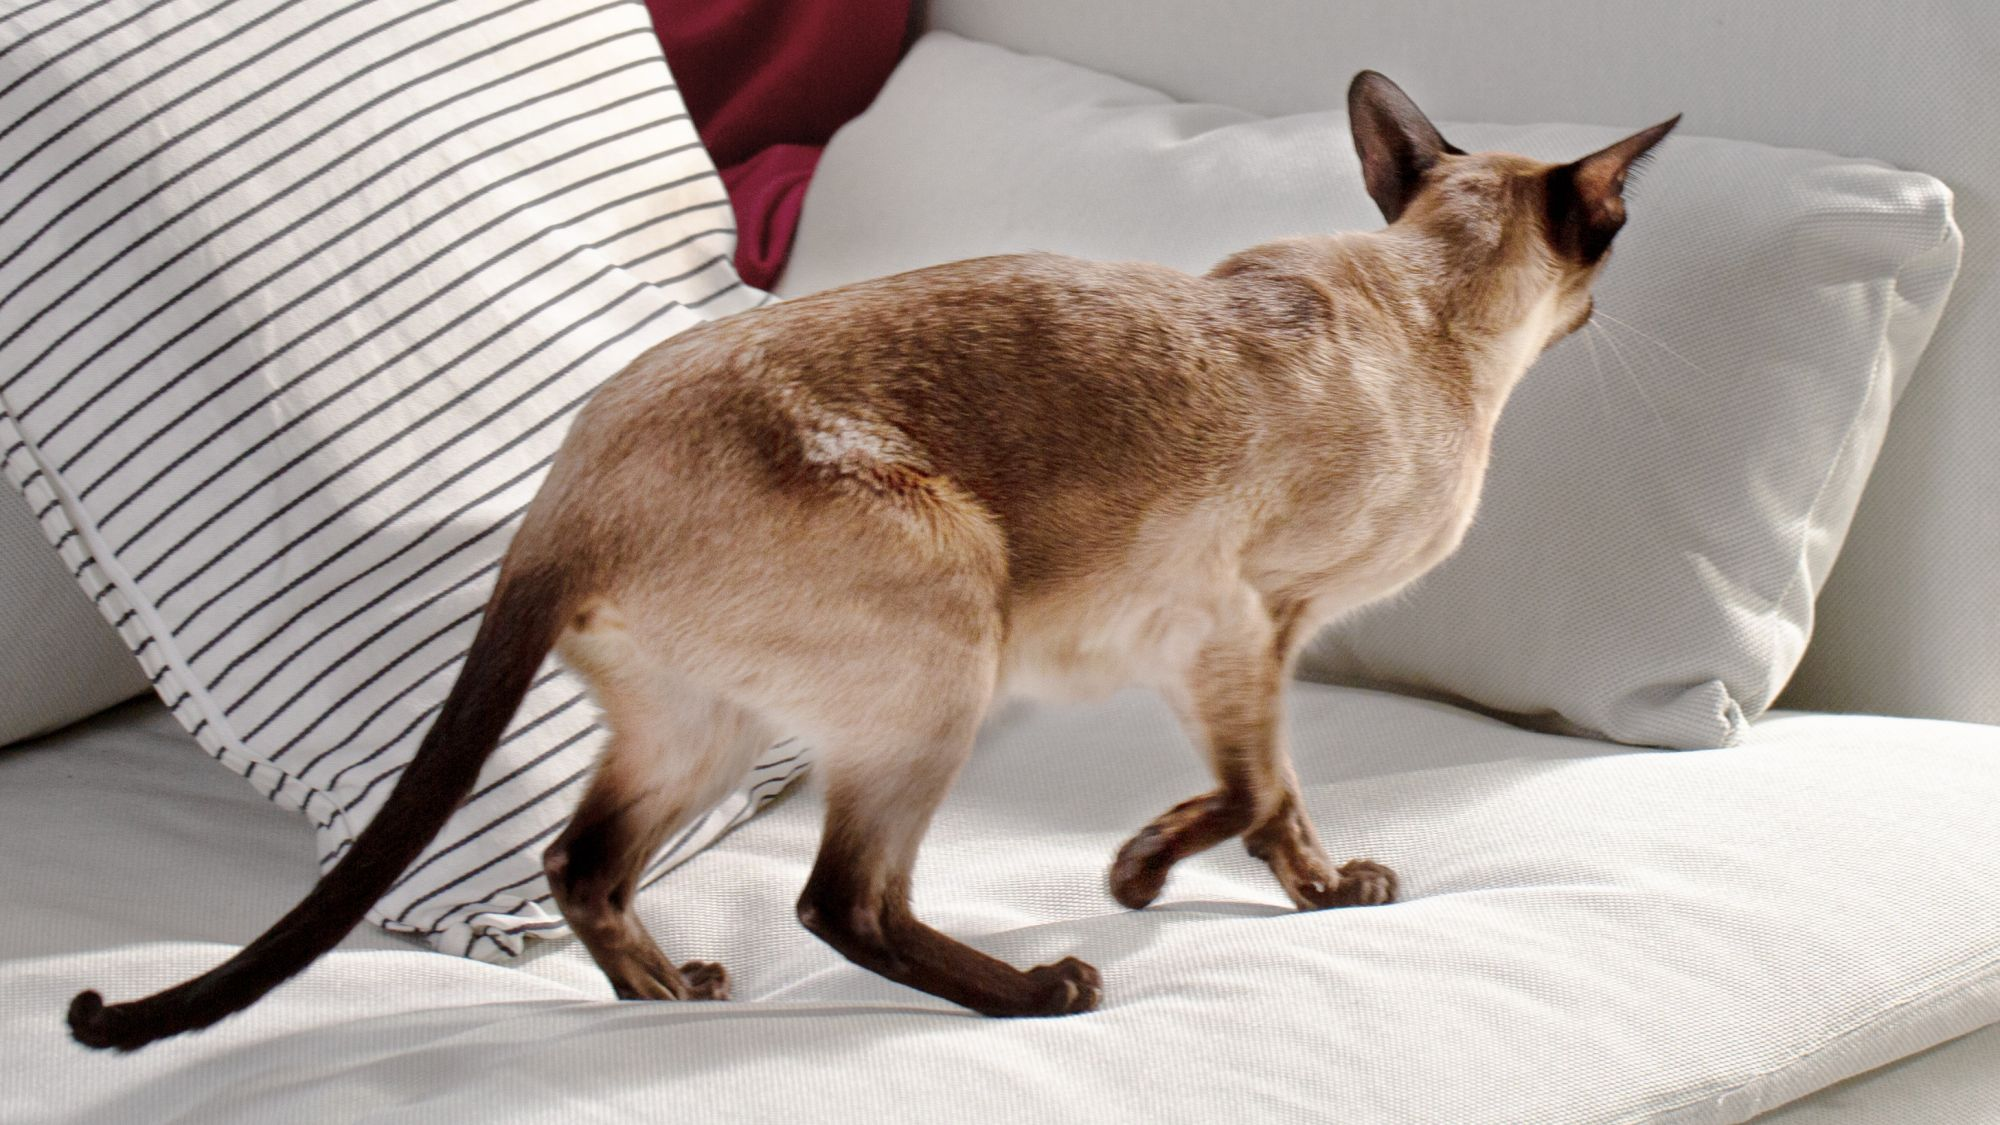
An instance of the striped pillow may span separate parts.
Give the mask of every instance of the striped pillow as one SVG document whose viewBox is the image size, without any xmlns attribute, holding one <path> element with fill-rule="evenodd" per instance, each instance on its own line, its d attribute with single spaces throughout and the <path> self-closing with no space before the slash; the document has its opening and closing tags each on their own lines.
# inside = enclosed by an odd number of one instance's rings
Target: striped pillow
<svg viewBox="0 0 2000 1125">
<path fill-rule="evenodd" d="M 231 0 L 28 0 L 7 13 L 0 43 L 0 451 L 46 533 L 180 719 L 216 759 L 313 823 L 323 868 L 338 858 L 383 799 L 452 681 L 509 538 L 577 407 L 599 383 L 652 343 L 697 323 L 770 300 L 735 278 L 731 210 L 637 3 Z M 568 815 L 600 740 L 579 682 L 551 663 L 538 680 L 474 794 L 370 918 L 453 952 L 500 960 L 562 927 L 540 875 L 539 851 Z M 731 799 L 662 851 L 656 871 L 687 857 L 773 796 L 804 764 L 798 747 L 778 746 Z"/>
</svg>

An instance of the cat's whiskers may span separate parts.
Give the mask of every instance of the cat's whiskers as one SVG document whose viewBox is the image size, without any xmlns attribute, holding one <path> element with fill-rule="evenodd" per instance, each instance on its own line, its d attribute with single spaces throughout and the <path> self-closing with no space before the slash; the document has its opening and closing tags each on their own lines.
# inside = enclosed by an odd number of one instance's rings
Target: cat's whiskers
<svg viewBox="0 0 2000 1125">
<path fill-rule="evenodd" d="M 1712 373 L 1689 359 L 1656 337 L 1633 325 L 1599 309 L 1593 309 L 1592 319 L 1601 318 L 1605 323 L 1622 328 L 1661 350 L 1696 373 L 1708 378 Z"/>
<path fill-rule="evenodd" d="M 1646 391 L 1643 385 L 1643 379 L 1632 367 L 1615 338 L 1606 331 L 1604 341 L 1619 363 L 1623 372 L 1655 423 L 1664 433 L 1671 429 L 1666 423 L 1663 416 Z M 1590 323 L 1594 325 L 1598 317 L 1608 315 L 1593 311 Z"/>
<path fill-rule="evenodd" d="M 1597 406 L 1602 420 L 1609 426 L 1612 422 L 1612 416 L 1609 402 L 1611 395 L 1602 370 L 1602 362 L 1595 337 L 1592 333 L 1586 331 L 1579 334 L 1589 350 L 1589 363 L 1597 392 Z M 1586 322 L 1586 328 L 1594 327 Z"/>
</svg>

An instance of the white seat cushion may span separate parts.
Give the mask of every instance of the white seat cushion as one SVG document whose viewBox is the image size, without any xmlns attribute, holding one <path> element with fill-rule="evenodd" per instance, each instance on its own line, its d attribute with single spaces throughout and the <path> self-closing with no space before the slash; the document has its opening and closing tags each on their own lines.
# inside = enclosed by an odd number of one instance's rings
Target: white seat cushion
<svg viewBox="0 0 2000 1125">
<path fill-rule="evenodd" d="M 1528 732 L 1433 702 L 1305 684 L 1293 697 L 1295 743 L 1309 804 L 1333 852 L 1376 856 L 1400 869 L 1408 900 L 1390 907 L 1293 914 L 1263 868 L 1230 844 L 1178 867 L 1155 909 L 1126 912 L 1103 889 L 1112 849 L 1147 818 L 1210 784 L 1161 703 L 1137 693 L 1094 706 L 1018 710 L 997 718 L 939 819 L 917 873 L 917 909 L 932 922 L 1020 965 L 1077 953 L 1105 972 L 1104 1010 L 1064 1020 L 986 1021 L 849 965 L 792 920 L 817 835 L 817 795 L 794 794 L 640 897 L 640 913 L 672 956 L 722 959 L 740 998 L 724 1005 L 618 1004 L 574 941 L 533 949 L 521 971 L 369 945 L 335 953 L 240 1017 L 127 1058 L 80 1052 L 63 1034 L 58 1014 L 79 986 L 136 994 L 204 967 L 262 927 L 261 912 L 206 931 L 178 920 L 210 914 L 227 881 L 168 887 L 106 909 L 162 913 L 152 924 L 182 940 L 104 949 L 144 927 L 71 918 L 68 952 L 31 942 L 0 964 L 0 1029 L 16 1070 L 42 1079 L 0 1088 L 0 1120 L 34 1120 L 81 1105 L 85 1121 L 154 1116 L 218 1122 L 396 1115 L 419 1104 L 428 1120 L 563 1121 L 583 1106 L 603 1119 L 830 1122 L 1210 1119 L 1476 1122 L 1733 1121 L 2000 1018 L 2000 854 L 1992 834 L 2000 796 L 2000 729 L 1938 722 L 1810 715 L 1767 716 L 1731 749 L 1659 754 Z M 20 920 L 74 908 L 122 854 L 182 847 L 188 868 L 226 864 L 228 843 L 191 811 L 128 815 L 167 803 L 65 777 L 51 758 L 31 780 L 31 761 L 0 762 L 0 897 Z M 89 826 L 73 810 L 86 802 L 112 819 Z M 167 754 L 156 735 L 130 752 Z"/>
</svg>

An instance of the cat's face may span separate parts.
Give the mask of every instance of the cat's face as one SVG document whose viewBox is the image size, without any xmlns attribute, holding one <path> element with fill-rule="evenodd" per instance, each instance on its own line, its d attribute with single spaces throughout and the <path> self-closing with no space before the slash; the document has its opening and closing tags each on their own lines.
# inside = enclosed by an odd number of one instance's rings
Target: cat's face
<svg viewBox="0 0 2000 1125">
<path fill-rule="evenodd" d="M 1551 164 L 1508 153 L 1467 153 L 1450 144 L 1400 89 L 1376 72 L 1363 71 L 1349 89 L 1350 118 L 1368 189 L 1389 222 L 1423 229 L 1457 251 L 1454 260 L 1480 272 L 1483 293 L 1514 317 L 1547 330 L 1538 352 L 1587 323 L 1593 308 L 1591 288 L 1626 217 L 1622 193 L 1630 170 L 1678 124 L 1678 116 L 1568 164 Z"/>
</svg>

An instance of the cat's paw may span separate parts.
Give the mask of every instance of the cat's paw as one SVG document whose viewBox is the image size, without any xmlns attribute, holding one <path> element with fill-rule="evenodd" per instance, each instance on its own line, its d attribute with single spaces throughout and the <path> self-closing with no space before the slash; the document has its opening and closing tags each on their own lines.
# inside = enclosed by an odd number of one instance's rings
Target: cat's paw
<svg viewBox="0 0 2000 1125">
<path fill-rule="evenodd" d="M 1027 971 L 1026 976 L 1039 987 L 1041 998 L 1035 1009 L 1022 1014 L 1033 1016 L 1057 1016 L 1083 1013 L 1095 1010 L 1101 1001 L 1102 984 L 1099 972 L 1091 965 L 1075 957 L 1066 957 L 1056 963 L 1038 966 Z"/>
<path fill-rule="evenodd" d="M 1168 852 L 1166 835 L 1157 825 L 1150 825 L 1129 840 L 1120 848 L 1109 873 L 1109 887 L 1115 899 L 1127 908 L 1142 909 L 1155 900 L 1162 890 L 1174 857 Z"/>
<path fill-rule="evenodd" d="M 635 962 L 622 966 L 624 972 L 612 973 L 608 971 L 615 995 L 621 1000 L 644 1001 L 724 1000 L 729 999 L 729 978 L 723 966 L 713 962 L 689 961 L 677 970 L 662 960 L 657 962 Z"/>
<path fill-rule="evenodd" d="M 686 998 L 690 1000 L 712 1000 L 721 1001 L 730 999 L 730 987 L 728 973 L 720 963 L 700 961 L 690 961 L 680 966 L 680 972 L 686 987 Z"/>
<path fill-rule="evenodd" d="M 1398 888 L 1397 877 L 1392 869 L 1374 861 L 1365 859 L 1353 859 L 1339 867 L 1339 880 L 1327 897 L 1327 906 L 1355 906 L 1382 905 L 1395 901 Z"/>
</svg>

